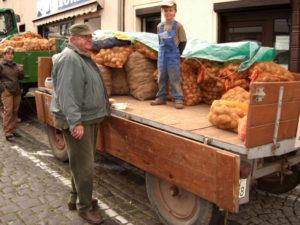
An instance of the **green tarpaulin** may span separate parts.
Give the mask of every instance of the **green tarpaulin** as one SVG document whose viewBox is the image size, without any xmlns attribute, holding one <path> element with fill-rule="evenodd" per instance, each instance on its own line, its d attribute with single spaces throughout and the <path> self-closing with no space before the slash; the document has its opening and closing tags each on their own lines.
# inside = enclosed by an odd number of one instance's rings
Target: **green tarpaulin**
<svg viewBox="0 0 300 225">
<path fill-rule="evenodd" d="M 243 42 L 237 42 L 218 44 L 211 44 L 203 42 L 197 39 L 193 39 L 195 40 L 188 41 L 186 48 L 183 54 L 183 57 L 188 58 L 196 58 L 205 59 L 213 61 L 224 62 L 233 61 L 237 60 L 242 62 L 240 66 L 240 70 L 245 70 L 249 68 L 253 63 L 263 61 L 272 61 L 276 57 L 276 53 L 274 48 L 264 47 L 259 46 L 256 42 L 247 41 Z"/>
<path fill-rule="evenodd" d="M 276 53 L 275 48 L 263 47 L 252 41 L 236 42 L 220 44 L 212 44 L 205 42 L 201 41 L 198 39 L 193 39 L 188 41 L 185 49 L 182 56 L 185 58 L 194 58 L 205 59 L 213 61 L 221 62 L 240 61 L 241 63 L 239 70 L 242 71 L 247 69 L 256 62 L 267 61 L 272 61 L 276 57 Z M 124 40 L 138 41 L 144 44 L 154 50 L 158 51 L 159 46 L 157 34 L 141 32 L 115 32 L 115 36 L 119 39 Z"/>
</svg>

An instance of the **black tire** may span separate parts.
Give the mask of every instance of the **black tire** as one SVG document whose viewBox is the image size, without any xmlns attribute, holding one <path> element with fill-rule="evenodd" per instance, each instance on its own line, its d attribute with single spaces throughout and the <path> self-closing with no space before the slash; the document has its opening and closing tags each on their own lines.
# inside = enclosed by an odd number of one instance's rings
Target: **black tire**
<svg viewBox="0 0 300 225">
<path fill-rule="evenodd" d="M 263 191 L 274 194 L 280 194 L 288 192 L 292 190 L 299 184 L 300 180 L 300 175 L 299 170 L 297 170 L 295 166 L 292 170 L 292 174 L 288 175 L 283 175 L 283 181 L 281 184 L 281 177 L 279 172 L 261 178 L 257 180 L 257 188 Z"/>
<path fill-rule="evenodd" d="M 191 193 L 177 187 L 167 182 L 152 175 L 147 173 L 146 176 L 146 185 L 148 197 L 153 208 L 164 225 L 209 225 L 214 211 L 214 207 L 212 203 L 198 197 Z M 165 192 L 165 187 L 171 187 L 170 196 L 166 196 L 168 192 Z M 176 191 L 174 196 L 174 190 Z M 167 203 L 172 203 L 172 205 Z"/>
<path fill-rule="evenodd" d="M 52 149 L 53 155 L 59 160 L 63 162 L 64 162 L 68 161 L 67 146 L 65 142 L 65 140 L 61 131 L 51 126 L 47 125 L 46 129 L 50 145 Z"/>
</svg>

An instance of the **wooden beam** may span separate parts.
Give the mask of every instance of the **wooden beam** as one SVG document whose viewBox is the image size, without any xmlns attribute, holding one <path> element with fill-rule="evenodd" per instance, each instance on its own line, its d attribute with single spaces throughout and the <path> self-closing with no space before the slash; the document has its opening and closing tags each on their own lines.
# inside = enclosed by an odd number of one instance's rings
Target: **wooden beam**
<svg viewBox="0 0 300 225">
<path fill-rule="evenodd" d="M 240 1 L 233 1 L 218 3 L 214 3 L 214 11 L 219 12 L 230 11 L 238 9 L 238 10 L 245 9 L 261 7 L 271 7 L 284 5 L 288 5 L 290 4 L 290 0 L 246 0 L 242 0 Z"/>
<path fill-rule="evenodd" d="M 291 34 L 290 53 L 290 64 L 289 69 L 294 72 L 300 72 L 300 1 L 298 0 L 292 0 L 292 23 Z"/>
</svg>

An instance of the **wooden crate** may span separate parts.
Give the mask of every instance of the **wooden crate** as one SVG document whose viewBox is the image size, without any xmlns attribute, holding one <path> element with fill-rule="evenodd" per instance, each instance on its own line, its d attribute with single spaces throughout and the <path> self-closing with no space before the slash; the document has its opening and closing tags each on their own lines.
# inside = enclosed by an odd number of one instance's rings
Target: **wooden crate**
<svg viewBox="0 0 300 225">
<path fill-rule="evenodd" d="M 45 80 L 46 78 L 51 76 L 52 66 L 52 58 L 50 57 L 39 57 L 38 60 L 38 87 L 45 87 Z"/>
<path fill-rule="evenodd" d="M 277 141 L 292 138 L 296 136 L 298 122 L 300 110 L 300 81 L 295 81 L 293 82 L 267 82 L 269 83 L 261 82 L 253 83 L 250 88 L 250 93 L 251 97 L 250 102 L 248 115 L 246 135 L 245 146 L 249 148 L 271 143 L 273 142 L 273 138 L 278 107 L 280 87 L 283 89 L 282 107 L 281 110 Z M 256 100 L 256 94 L 258 90 L 263 90 L 265 95 L 260 102 Z"/>
</svg>

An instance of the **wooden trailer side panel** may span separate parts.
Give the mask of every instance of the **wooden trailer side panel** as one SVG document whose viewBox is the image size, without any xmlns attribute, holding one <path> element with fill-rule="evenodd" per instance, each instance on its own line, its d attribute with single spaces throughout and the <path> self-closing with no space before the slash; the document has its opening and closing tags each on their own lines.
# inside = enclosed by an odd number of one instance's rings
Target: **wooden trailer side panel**
<svg viewBox="0 0 300 225">
<path fill-rule="evenodd" d="M 45 123 L 46 121 L 44 108 L 43 93 L 38 91 L 36 91 L 35 94 L 35 98 L 36 106 L 37 116 L 38 120 L 42 123 Z"/>
<path fill-rule="evenodd" d="M 115 156 L 134 165 L 143 170 L 179 186 L 186 190 L 191 192 L 218 205 L 219 207 L 232 212 L 237 212 L 239 208 L 239 186 L 240 160 L 238 155 L 227 152 L 184 138 L 127 120 L 116 117 L 112 117 L 109 121 L 104 122 L 102 126 L 104 139 L 105 150 Z"/>
<path fill-rule="evenodd" d="M 278 132 L 277 141 L 292 138 L 296 136 L 298 122 L 300 110 L 300 84 L 299 80 L 294 82 L 284 82 L 254 83 L 251 85 L 250 94 L 251 95 L 248 116 L 245 146 L 249 148 L 271 143 L 273 142 L 273 134 L 274 134 L 276 118 L 278 109 L 278 103 L 280 88 L 283 87 L 282 108 L 281 106 L 280 122 Z M 256 101 L 256 94 L 259 93 L 258 90 L 262 90 L 265 95 L 262 99 L 262 101 Z"/>
</svg>

